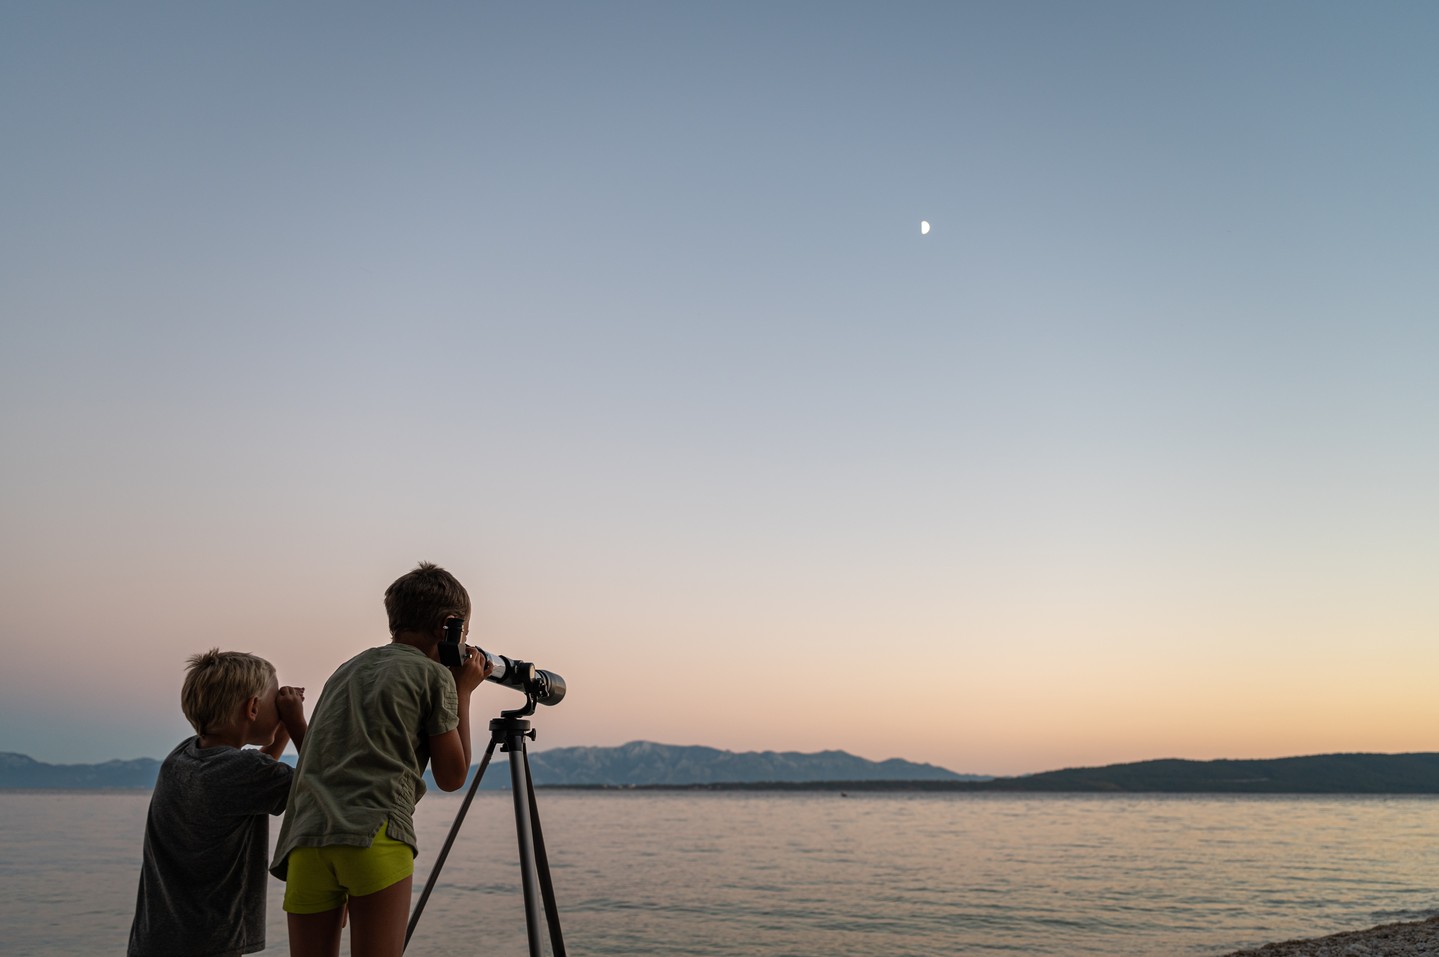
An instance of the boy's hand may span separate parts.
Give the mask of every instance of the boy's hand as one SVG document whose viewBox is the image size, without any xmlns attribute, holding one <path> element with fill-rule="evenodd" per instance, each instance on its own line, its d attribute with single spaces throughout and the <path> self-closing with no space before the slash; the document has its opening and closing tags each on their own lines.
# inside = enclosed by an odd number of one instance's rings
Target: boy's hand
<svg viewBox="0 0 1439 957">
<path fill-rule="evenodd" d="M 279 688 L 276 698 L 276 707 L 282 723 L 288 728 L 292 728 L 296 724 L 304 724 L 303 706 L 305 689 L 289 686 Z"/>
<path fill-rule="evenodd" d="M 492 673 L 493 667 L 488 657 L 480 653 L 477 647 L 466 645 L 468 659 L 461 665 L 450 669 L 455 679 L 457 690 L 466 694 L 473 692 Z"/>
<path fill-rule="evenodd" d="M 304 688 L 285 686 L 279 689 L 276 698 L 276 708 L 282 724 L 298 751 L 302 745 L 307 732 L 307 724 L 304 714 L 303 704 L 304 700 Z M 271 755 L 278 758 L 280 754 Z"/>
<path fill-rule="evenodd" d="M 277 760 L 281 757 L 287 744 L 293 741 L 297 750 L 301 747 L 307 728 L 303 712 L 303 688 L 285 686 L 278 689 L 275 699 L 275 708 L 279 723 L 268 746 L 262 748 L 262 752 Z"/>
</svg>

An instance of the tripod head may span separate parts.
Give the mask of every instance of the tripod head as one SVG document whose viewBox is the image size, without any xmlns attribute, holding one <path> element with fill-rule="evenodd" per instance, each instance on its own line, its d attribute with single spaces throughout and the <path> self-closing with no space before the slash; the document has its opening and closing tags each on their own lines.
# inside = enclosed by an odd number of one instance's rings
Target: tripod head
<svg viewBox="0 0 1439 957">
<path fill-rule="evenodd" d="M 522 708 L 506 710 L 502 710 L 500 714 L 500 719 L 509 719 L 526 718 L 532 716 L 535 712 L 538 702 L 534 695 L 526 693 L 526 705 Z"/>
</svg>

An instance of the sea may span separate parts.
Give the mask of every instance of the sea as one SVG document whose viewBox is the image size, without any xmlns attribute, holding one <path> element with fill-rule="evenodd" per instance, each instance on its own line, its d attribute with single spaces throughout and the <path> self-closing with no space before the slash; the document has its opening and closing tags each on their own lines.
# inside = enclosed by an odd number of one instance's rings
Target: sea
<svg viewBox="0 0 1439 957">
<path fill-rule="evenodd" d="M 796 792 L 585 791 L 540 789 L 538 803 L 566 950 L 573 955 L 694 955 L 705 957 L 901 957 L 905 955 L 1217 955 L 1240 948 L 1439 914 L 1439 797 L 1062 795 Z M 0 950 L 11 957 L 123 954 L 133 909 L 148 791 L 0 791 L 5 853 L 0 858 Z M 522 957 L 528 954 L 512 799 L 507 792 L 482 792 L 464 817 L 407 953 L 416 956 Z M 462 796 L 431 793 L 418 805 L 417 897 L 460 810 Z M 280 883 L 273 881 L 268 904 L 268 953 L 288 953 Z"/>
</svg>

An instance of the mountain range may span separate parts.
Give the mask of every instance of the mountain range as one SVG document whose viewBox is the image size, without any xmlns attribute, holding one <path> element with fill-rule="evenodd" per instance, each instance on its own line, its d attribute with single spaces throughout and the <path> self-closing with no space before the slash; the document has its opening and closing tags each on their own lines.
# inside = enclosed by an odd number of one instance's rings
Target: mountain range
<svg viewBox="0 0 1439 957">
<path fill-rule="evenodd" d="M 1439 794 L 1439 753 L 1383 754 L 1336 754 L 1261 760 L 1156 760 L 997 778 L 958 774 L 936 766 L 893 759 L 876 763 L 844 752 L 734 752 L 699 746 L 677 746 L 638 741 L 615 747 L 569 747 L 529 753 L 536 786 L 616 788 L 803 789 L 1135 793 Z M 54 765 L 13 753 L 0 753 L 0 789 L 70 788 L 152 788 L 160 762 L 149 758 L 93 764 Z M 507 756 L 497 752 L 482 784 L 486 790 L 510 786 Z"/>
<path fill-rule="evenodd" d="M 56 765 L 40 762 L 21 754 L 0 752 L 0 788 L 22 789 L 27 788 L 149 788 L 153 786 L 160 765 L 160 761 L 150 758 L 141 758 L 129 760 L 113 760 L 97 764 Z"/>
<path fill-rule="evenodd" d="M 814 753 L 786 752 L 735 752 L 701 746 L 682 746 L 636 741 L 617 747 L 565 747 L 530 753 L 531 771 L 536 785 L 581 786 L 681 786 L 749 782 L 896 781 L 966 781 L 985 780 L 983 776 L 959 774 L 934 765 L 910 762 L 896 758 L 875 762 L 836 749 Z"/>
<path fill-rule="evenodd" d="M 957 774 L 937 766 L 894 759 L 876 762 L 835 750 L 815 753 L 783 752 L 734 752 L 700 746 L 677 746 L 638 741 L 615 747 L 571 747 L 529 752 L 531 772 L 537 786 L 681 786 L 748 782 L 897 781 L 950 781 L 983 780 L 982 776 Z M 57 765 L 40 762 L 22 754 L 0 753 L 0 788 L 152 788 L 161 762 L 148 758 L 92 764 Z M 481 786 L 488 789 L 509 787 L 508 757 L 497 752 Z"/>
</svg>

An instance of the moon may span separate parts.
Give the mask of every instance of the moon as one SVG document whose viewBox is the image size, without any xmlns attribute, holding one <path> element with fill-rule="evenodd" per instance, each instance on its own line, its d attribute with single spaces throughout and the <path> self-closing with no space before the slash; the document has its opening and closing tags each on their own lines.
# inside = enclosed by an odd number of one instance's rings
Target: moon
<svg viewBox="0 0 1439 957">
<path fill-rule="evenodd" d="M 928 221 L 924 221 L 922 220 L 920 224 L 920 231 L 921 235 L 927 235 L 930 231 L 930 225 Z"/>
</svg>

